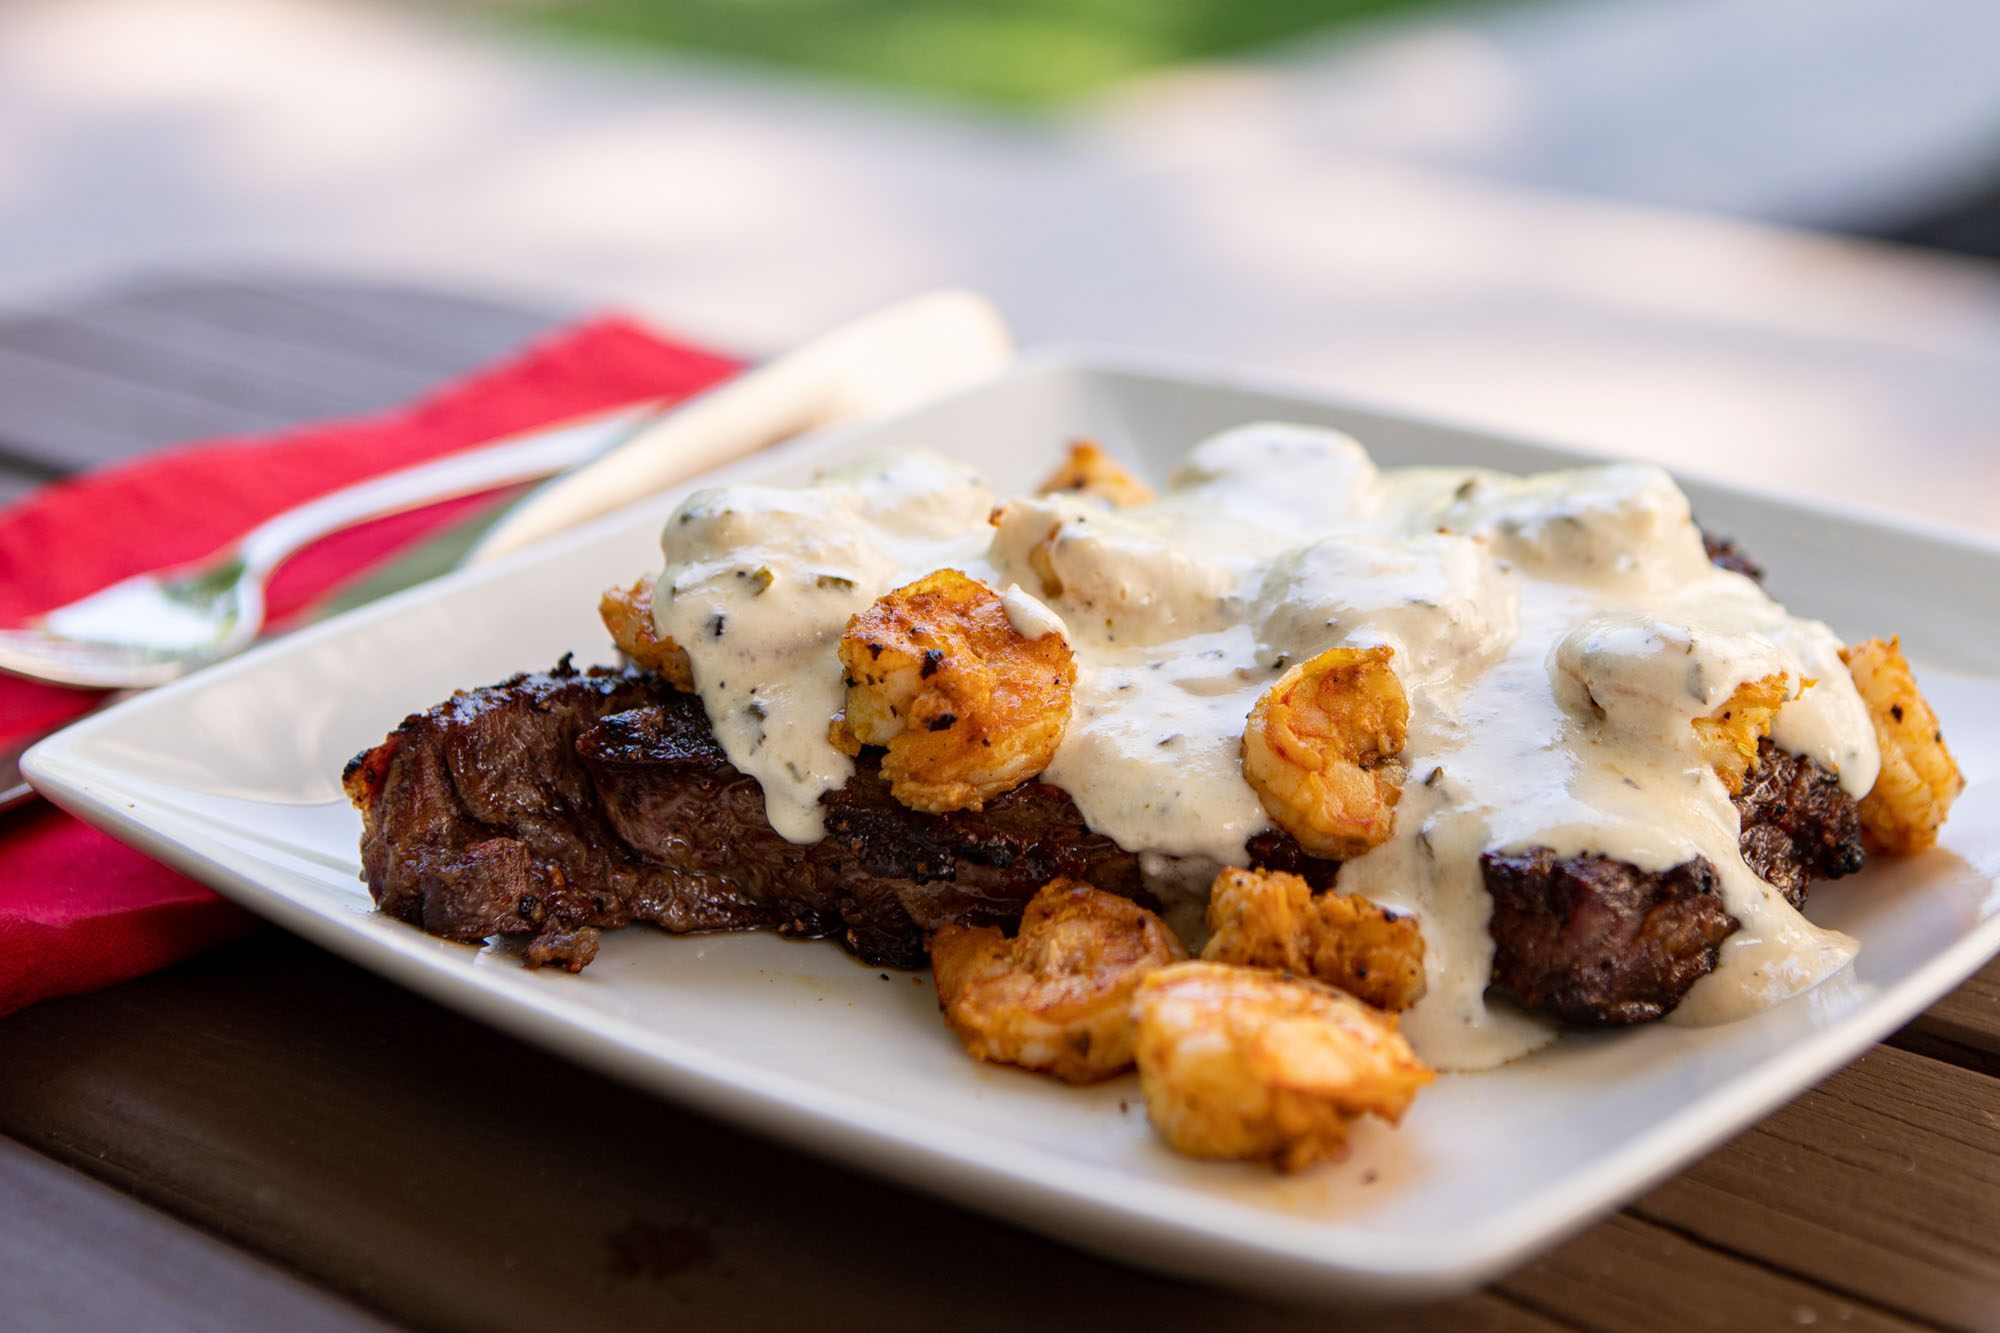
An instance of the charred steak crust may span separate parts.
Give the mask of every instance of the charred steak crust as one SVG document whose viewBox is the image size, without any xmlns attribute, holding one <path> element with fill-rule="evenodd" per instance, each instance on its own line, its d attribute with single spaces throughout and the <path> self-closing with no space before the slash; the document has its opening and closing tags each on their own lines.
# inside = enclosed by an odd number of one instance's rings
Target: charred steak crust
<svg viewBox="0 0 2000 1333">
<path fill-rule="evenodd" d="M 1720 943 L 1739 926 L 1724 910 L 1714 865 L 1699 857 L 1662 872 L 1644 872 L 1629 863 L 1597 855 L 1560 858 L 1546 846 L 1520 854 L 1486 853 L 1481 859 L 1482 874 L 1493 904 L 1488 930 L 1496 944 L 1491 983 L 1530 1009 L 1578 1024 L 1621 1025 L 1650 1021 L 1673 1009 L 1697 979 L 1713 970 Z"/>
<path fill-rule="evenodd" d="M 1304 879 L 1314 894 L 1326 892 L 1335 886 L 1340 861 L 1311 855 L 1291 834 L 1277 828 L 1253 836 L 1247 841 L 1246 850 L 1253 867 L 1295 874 Z"/>
<path fill-rule="evenodd" d="M 1810 758 L 1786 753 L 1766 737 L 1735 801 L 1741 817 L 1740 850 L 1752 870 L 1779 889 L 1794 908 L 1802 908 L 1812 880 L 1838 878 L 1859 870 L 1865 860 L 1856 801 L 1841 789 L 1837 775 Z"/>
<path fill-rule="evenodd" d="M 594 781 L 595 793 L 613 829 L 638 860 L 660 871 L 638 887 L 632 914 L 675 932 L 770 927 L 789 935 L 815 937 L 836 932 L 841 917 L 818 891 L 806 848 L 789 842 L 768 826 L 760 785 L 733 767 L 713 737 L 699 697 L 679 693 L 661 682 L 641 707 L 608 715 L 577 739 L 577 752 Z"/>
<path fill-rule="evenodd" d="M 1619 1024 L 1648 1021 L 1672 1010 L 1698 978 L 1713 970 L 1721 941 L 1739 926 L 1722 908 L 1713 865 L 1700 857 L 1664 872 L 1648 872 L 1598 855 L 1558 859 L 1548 848 L 1535 848 L 1521 855 L 1486 854 L 1481 871 L 1494 904 L 1488 930 L 1495 943 L 1492 983 L 1532 1009 L 1576 1023 Z M 1752 870 L 1779 889 L 1794 908 L 1802 907 L 1812 880 L 1839 877 L 1860 869 L 1864 859 L 1856 804 L 1831 772 L 1813 760 L 1779 750 L 1767 737 L 1735 800 L 1741 822 L 1739 849 Z"/>
<path fill-rule="evenodd" d="M 1730 538 L 1712 535 L 1704 529 L 1701 533 L 1707 558 L 1715 566 L 1742 574 L 1761 584 L 1765 577 L 1765 570 Z"/>
<path fill-rule="evenodd" d="M 348 796 L 365 814 L 361 850 L 364 876 L 381 911 L 449 939 L 472 940 L 503 933 L 539 932 L 549 925 L 623 925 L 629 918 L 623 903 L 649 871 L 612 831 L 574 747 L 576 740 L 604 714 L 644 702 L 659 689 L 657 681 L 645 675 L 600 669 L 577 673 L 565 660 L 553 673 L 516 676 L 497 686 L 461 692 L 434 708 L 407 718 L 383 744 L 351 761 L 343 777 Z"/>
<path fill-rule="evenodd" d="M 1032 781 L 974 811 L 928 814 L 897 804 L 879 772 L 879 752 L 864 752 L 847 786 L 824 795 L 826 837 L 810 847 L 789 842 L 769 827 L 759 784 L 732 766 L 713 736 L 701 701 L 643 670 L 574 672 L 565 662 L 556 671 L 467 692 L 412 718 L 347 767 L 347 793 L 364 814 L 363 871 L 381 911 L 460 941 L 535 931 L 528 960 L 579 969 L 596 949 L 590 929 L 648 919 L 673 932 L 765 928 L 796 936 L 833 936 L 873 965 L 922 966 L 927 932 L 948 923 L 1012 926 L 1040 886 L 1061 875 L 1146 902 L 1137 856 L 1089 829 L 1066 792 Z M 1281 866 L 1329 883 L 1335 870 L 1280 834 L 1263 844 Z"/>
<path fill-rule="evenodd" d="M 976 810 L 937 814 L 910 810 L 894 800 L 879 770 L 879 755 L 865 751 L 847 785 L 824 795 L 826 838 L 812 849 L 814 868 L 844 903 L 854 904 L 843 940 L 859 957 L 919 968 L 926 960 L 924 935 L 946 924 L 989 925 L 1012 929 L 1030 900 L 1051 878 L 1066 877 L 1157 907 L 1142 884 L 1138 857 L 1106 837 L 1089 831 L 1071 797 L 1053 785 L 1031 780 Z"/>
</svg>

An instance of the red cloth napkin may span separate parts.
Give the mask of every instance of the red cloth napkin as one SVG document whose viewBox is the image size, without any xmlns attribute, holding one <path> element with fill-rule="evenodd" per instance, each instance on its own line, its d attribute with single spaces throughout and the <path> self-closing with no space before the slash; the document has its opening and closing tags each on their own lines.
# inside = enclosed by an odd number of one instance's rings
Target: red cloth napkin
<svg viewBox="0 0 2000 1333">
<path fill-rule="evenodd" d="M 355 481 L 533 428 L 639 400 L 684 397 L 730 375 L 737 361 L 656 335 L 623 317 L 604 317 L 566 330 L 493 369 L 476 374 L 399 412 L 259 437 L 186 446 L 48 487 L 0 514 L 0 624 L 13 624 L 134 574 L 202 557 L 273 514 Z M 251 929 L 255 919 L 192 881 L 50 807 L 0 822 L 0 1015 L 52 996 L 94 989 L 151 971 Z M 289 560 L 268 588 L 271 617 L 277 622 L 468 511 L 470 499 L 386 519 L 331 536 Z M 0 745 L 83 713 L 99 695 L 0 676 Z"/>
</svg>

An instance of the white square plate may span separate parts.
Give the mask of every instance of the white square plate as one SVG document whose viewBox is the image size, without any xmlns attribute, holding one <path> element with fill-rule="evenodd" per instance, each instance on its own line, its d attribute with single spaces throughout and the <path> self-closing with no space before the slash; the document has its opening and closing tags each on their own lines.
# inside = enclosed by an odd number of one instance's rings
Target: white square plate
<svg viewBox="0 0 2000 1333">
<path fill-rule="evenodd" d="M 89 719 L 37 747 L 25 767 L 58 803 L 294 931 L 468 1014 L 720 1116 L 1114 1256 L 1180 1273 L 1293 1296 L 1437 1297 L 1497 1274 L 1763 1115 L 1906 1021 L 2000 949 L 2000 659 L 2000 544 L 1690 482 L 1696 515 L 1765 562 L 1775 595 L 1854 638 L 1900 630 L 1970 781 L 1939 849 L 1817 890 L 1811 915 L 1863 941 L 1857 964 L 1813 991 L 1736 1025 L 1568 1035 L 1540 1054 L 1489 1074 L 1445 1077 L 1421 1096 L 1400 1132 L 1364 1121 L 1348 1162 L 1283 1179 L 1260 1167 L 1195 1163 L 1175 1157 L 1150 1135 L 1132 1077 L 1083 1091 L 969 1060 L 939 1020 L 930 986 L 859 965 L 833 945 L 750 934 L 675 938 L 643 927 L 607 937 L 598 961 L 581 976 L 523 970 L 509 950 L 448 944 L 375 914 L 358 876 L 359 818 L 339 794 L 340 767 L 414 710 L 574 650 L 582 663 L 612 656 L 594 612 L 597 590 L 658 566 L 657 526 L 687 487 L 492 567 L 456 574 L 293 636 Z M 1050 354 L 996 382 L 889 423 L 800 440 L 705 478 L 795 480 L 864 449 L 918 442 L 971 460 L 1003 491 L 1028 487 L 1069 437 L 1092 436 L 1162 472 L 1196 439 L 1247 420 L 1286 419 L 1348 429 L 1386 465 L 1458 462 L 1525 471 L 1588 460 L 1577 454 L 1357 409 L 1215 373 L 1111 354 Z"/>
</svg>

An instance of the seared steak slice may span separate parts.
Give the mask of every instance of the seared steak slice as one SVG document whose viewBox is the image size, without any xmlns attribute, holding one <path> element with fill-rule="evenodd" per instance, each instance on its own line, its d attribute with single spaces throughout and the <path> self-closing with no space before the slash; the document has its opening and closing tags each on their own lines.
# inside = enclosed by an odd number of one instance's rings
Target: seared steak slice
<svg viewBox="0 0 2000 1333">
<path fill-rule="evenodd" d="M 923 813 L 894 802 L 879 771 L 879 752 L 864 751 L 847 786 L 824 795 L 826 837 L 812 846 L 790 843 L 769 827 L 759 784 L 732 767 L 712 735 L 699 697 L 668 692 L 644 708 L 608 717 L 578 743 L 613 826 L 649 862 L 671 865 L 728 885 L 733 894 L 765 911 L 769 919 L 743 920 L 684 916 L 672 907 L 640 913 L 675 931 L 771 924 L 788 933 L 837 936 L 872 965 L 923 966 L 925 933 L 947 923 L 1013 925 L 1037 890 L 1050 879 L 1064 874 L 1128 896 L 1143 896 L 1136 856 L 1084 828 L 1080 813 L 1061 790 L 1033 781 L 988 804 L 983 812 Z"/>
<path fill-rule="evenodd" d="M 1496 944 L 1491 982 L 1527 1007 L 1570 1022 L 1613 1025 L 1651 1021 L 1672 1009 L 1696 980 L 1714 968 L 1720 942 L 1739 927 L 1723 908 L 1715 867 L 1700 856 L 1663 872 L 1644 872 L 1629 863 L 1597 855 L 1560 858 L 1545 846 L 1516 855 L 1484 854 L 1480 865 L 1493 905 L 1488 930 Z"/>
<path fill-rule="evenodd" d="M 472 940 L 503 933 L 538 932 L 550 924 L 623 926 L 640 885 L 667 872 L 644 865 L 613 831 L 575 750 L 576 741 L 601 715 L 643 703 L 660 692 L 656 678 L 601 669 L 577 673 L 566 660 L 553 673 L 516 676 L 498 686 L 464 692 L 425 713 L 409 716 L 381 745 L 355 758 L 342 776 L 349 798 L 365 813 L 361 852 L 365 876 L 380 910 L 446 938 Z"/>
<path fill-rule="evenodd" d="M 846 944 L 864 959 L 915 967 L 925 963 L 924 934 L 946 923 L 1013 928 L 1038 889 L 1060 875 L 1157 907 L 1143 887 L 1137 855 L 1088 830 L 1074 802 L 1059 788 L 1033 780 L 987 803 L 984 810 L 938 814 L 910 810 L 891 798 L 875 752 L 865 750 L 849 783 L 823 796 L 827 837 L 812 850 L 823 883 L 837 895 L 847 919 Z"/>
<path fill-rule="evenodd" d="M 640 884 L 631 914 L 677 932 L 772 926 L 789 935 L 816 937 L 836 932 L 841 918 L 821 892 L 806 847 L 788 842 L 768 825 L 761 786 L 732 766 L 713 737 L 700 699 L 660 684 L 640 707 L 608 715 L 578 739 L 576 749 L 595 782 L 595 795 L 624 845 L 646 865 L 670 871 Z"/>
<path fill-rule="evenodd" d="M 1496 944 L 1492 982 L 1528 1007 L 1574 1022 L 1617 1024 L 1651 1020 L 1672 1009 L 1696 980 L 1714 968 L 1719 943 L 1739 926 L 1722 908 L 1713 866 L 1703 857 L 1654 874 L 1597 855 L 1558 859 L 1545 847 L 1517 856 L 1485 855 L 1481 869 L 1494 906 L 1488 929 Z M 1735 801 L 1741 819 L 1740 850 L 1751 869 L 1778 888 L 1795 908 L 1802 906 L 1811 880 L 1840 877 L 1859 869 L 1864 859 L 1855 800 L 1842 791 L 1835 776 L 1813 760 L 1781 751 L 1766 737 Z"/>
<path fill-rule="evenodd" d="M 1781 891 L 1794 908 L 1802 907 L 1811 881 L 1821 878 L 1838 878 L 1860 869 L 1865 859 L 1856 801 L 1842 790 L 1834 774 L 1810 758 L 1788 754 L 1765 737 L 1735 801 L 1741 817 L 1740 850 L 1751 868 Z"/>
</svg>

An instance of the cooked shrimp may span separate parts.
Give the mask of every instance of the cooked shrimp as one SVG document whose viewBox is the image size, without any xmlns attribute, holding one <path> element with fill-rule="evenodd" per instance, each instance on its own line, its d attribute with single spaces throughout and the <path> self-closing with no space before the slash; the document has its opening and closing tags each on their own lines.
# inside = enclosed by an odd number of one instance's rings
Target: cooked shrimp
<svg viewBox="0 0 2000 1333">
<path fill-rule="evenodd" d="M 1212 962 L 1192 962 L 1157 970 L 1142 982 L 1134 1007 L 1134 1051 L 1150 1121 L 1177 1150 L 1195 1157 L 1268 1159 L 1282 1171 L 1295 1171 L 1320 1160 L 1345 1156 L 1348 1121 L 1365 1112 L 1398 1123 L 1419 1088 L 1435 1077 L 1396 1030 L 1396 1021 L 1349 995 L 1310 980 Z"/>
<path fill-rule="evenodd" d="M 1062 492 L 1079 493 L 1103 500 L 1116 509 L 1151 503 L 1157 497 L 1152 488 L 1109 456 L 1092 440 L 1076 440 L 1071 443 L 1066 458 L 1037 488 L 1036 494 L 1046 495 Z"/>
<path fill-rule="evenodd" d="M 1075 668 L 1070 648 L 1059 632 L 1028 639 L 1014 627 L 1002 599 L 989 588 L 957 571 L 941 570 L 882 597 L 851 620 L 837 651 L 848 678 L 844 730 L 860 743 L 888 747 L 882 770 L 896 799 L 910 808 L 934 812 L 983 808 L 984 803 L 1042 772 L 1060 744 L 1067 727 Z"/>
<path fill-rule="evenodd" d="M 1792 694 L 1792 677 L 1782 671 L 1739 685 L 1728 700 L 1709 716 L 1692 719 L 1701 753 L 1733 796 L 1741 790 L 1744 777 L 1757 754 L 1760 739 L 1769 734 L 1773 717 Z"/>
<path fill-rule="evenodd" d="M 1254 704 L 1243 737 L 1243 773 L 1273 820 L 1315 855 L 1344 859 L 1357 856 L 1389 839 L 1406 770 L 1397 758 L 1405 742 L 1410 713 L 1406 693 L 1390 665 L 1391 647 L 1331 649 L 1289 670 Z"/>
<path fill-rule="evenodd" d="M 637 664 L 657 672 L 677 690 L 691 693 L 694 688 L 691 664 L 686 652 L 670 637 L 658 634 L 653 615 L 654 580 L 642 577 L 628 587 L 607 589 L 601 596 L 599 610 L 600 618 L 620 649 Z"/>
<path fill-rule="evenodd" d="M 1290 873 L 1229 868 L 1213 881 L 1206 919 L 1211 936 L 1201 955 L 1204 960 L 1308 975 L 1388 1011 L 1405 1010 L 1425 993 L 1424 941 L 1414 917 L 1400 915 L 1360 897 L 1328 892 L 1315 898 L 1305 880 Z"/>
<path fill-rule="evenodd" d="M 1011 941 L 993 927 L 943 926 L 930 941 L 931 960 L 946 1020 L 975 1058 L 1045 1071 L 1074 1084 L 1109 1078 L 1132 1064 L 1130 999 L 1147 973 L 1187 956 L 1161 918 L 1131 901 L 1061 877 L 1044 886 L 1025 911 L 1019 932 Z"/>
<path fill-rule="evenodd" d="M 1964 786 L 1963 777 L 1944 743 L 1936 715 L 1918 689 L 1896 637 L 1886 643 L 1875 638 L 1843 650 L 1842 655 L 1872 721 L 1881 757 L 1881 770 L 1875 784 L 1858 805 L 1864 833 L 1883 850 L 1893 854 L 1911 854 L 1933 846 L 1951 805 Z"/>
</svg>

